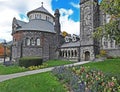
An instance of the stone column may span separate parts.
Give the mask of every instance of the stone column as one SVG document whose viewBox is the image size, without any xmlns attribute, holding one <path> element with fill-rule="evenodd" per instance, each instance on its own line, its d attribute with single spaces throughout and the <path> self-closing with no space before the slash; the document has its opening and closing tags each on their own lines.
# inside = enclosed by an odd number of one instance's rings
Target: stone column
<svg viewBox="0 0 120 92">
<path fill-rule="evenodd" d="M 68 57 L 68 49 L 67 51 L 67 59 Z"/>
<path fill-rule="evenodd" d="M 76 48 L 77 54 L 77 58 L 78 56 L 78 50 Z"/>
<path fill-rule="evenodd" d="M 70 59 L 72 56 L 71 49 L 70 51 L 69 49 L 70 53 Z"/>
<path fill-rule="evenodd" d="M 75 49 L 73 49 L 73 57 L 75 57 Z"/>
<path fill-rule="evenodd" d="M 65 50 L 63 50 L 63 57 L 65 57 Z"/>
</svg>

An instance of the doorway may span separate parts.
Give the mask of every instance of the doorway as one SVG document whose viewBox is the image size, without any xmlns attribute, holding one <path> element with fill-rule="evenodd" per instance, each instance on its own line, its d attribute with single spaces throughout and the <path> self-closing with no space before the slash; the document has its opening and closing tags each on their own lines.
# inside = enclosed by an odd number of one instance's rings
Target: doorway
<svg viewBox="0 0 120 92">
<path fill-rule="evenodd" d="M 85 61 L 89 61 L 90 59 L 90 53 L 91 52 L 87 51 L 85 53 Z"/>
</svg>

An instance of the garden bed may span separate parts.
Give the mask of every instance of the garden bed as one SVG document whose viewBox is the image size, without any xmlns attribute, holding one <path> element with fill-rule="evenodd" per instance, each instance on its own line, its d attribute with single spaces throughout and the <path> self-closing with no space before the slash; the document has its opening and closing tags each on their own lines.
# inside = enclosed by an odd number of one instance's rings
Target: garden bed
<svg viewBox="0 0 120 92">
<path fill-rule="evenodd" d="M 120 73 L 118 69 L 119 69 L 120 61 L 119 61 L 120 59 L 114 59 L 112 60 L 107 60 L 103 62 L 94 62 L 83 65 L 85 66 L 69 67 L 62 67 L 56 68 L 52 71 L 55 76 L 63 83 L 67 85 L 67 87 L 70 91 L 70 92 L 74 91 L 72 92 L 120 92 Z M 105 71 L 100 71 L 103 69 Z M 109 68 L 112 67 L 112 69 Z"/>
</svg>

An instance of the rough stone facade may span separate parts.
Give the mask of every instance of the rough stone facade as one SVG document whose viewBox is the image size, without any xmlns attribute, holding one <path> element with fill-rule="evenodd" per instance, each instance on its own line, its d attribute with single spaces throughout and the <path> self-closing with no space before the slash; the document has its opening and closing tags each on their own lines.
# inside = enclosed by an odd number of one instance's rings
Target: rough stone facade
<svg viewBox="0 0 120 92">
<path fill-rule="evenodd" d="M 56 43 L 55 34 L 50 33 L 46 33 L 34 31 L 32 32 L 24 31 L 23 33 L 22 31 L 22 35 L 21 39 L 18 40 L 20 41 L 15 41 L 13 45 L 13 47 L 12 51 L 13 49 L 12 53 L 13 52 L 12 56 L 13 58 L 17 58 L 29 56 L 37 56 L 43 58 L 45 60 L 54 59 L 55 55 L 55 45 Z M 40 44 L 42 45 L 38 46 L 36 44 L 33 46 L 29 45 L 31 46 L 27 46 L 26 39 L 26 38 L 30 38 L 29 39 L 33 38 L 35 40 L 38 38 L 40 38 L 41 42 L 40 40 L 41 43 Z"/>
<path fill-rule="evenodd" d="M 62 39 L 60 39 L 61 35 L 59 34 L 61 33 L 59 19 L 60 13 L 59 15 L 59 10 L 55 10 L 57 11 L 55 13 L 56 17 L 53 17 L 42 5 L 41 7 L 32 11 L 28 12 L 29 22 L 27 23 L 20 21 L 15 18 L 13 19 L 12 28 L 13 41 L 12 50 L 12 59 L 18 59 L 22 57 L 41 57 L 44 61 L 52 59 L 56 59 L 54 58 L 58 56 L 56 54 L 58 46 L 60 46 L 59 44 L 61 43 Z M 55 23 L 55 27 L 54 28 L 53 22 Z M 53 21 L 54 19 L 55 21 L 55 22 Z M 39 24 L 40 22 L 41 24 L 41 25 Z M 43 24 L 44 22 L 44 26 Z M 36 23 L 38 24 L 35 24 Z M 37 25 L 39 26 L 36 26 Z"/>
<path fill-rule="evenodd" d="M 97 0 L 82 0 L 80 5 L 81 13 L 81 17 L 80 32 L 80 57 L 82 61 L 85 60 L 92 60 L 94 59 L 96 54 L 98 54 L 99 46 L 98 42 L 92 37 L 93 31 L 94 33 L 95 28 L 99 26 L 98 23 L 99 25 L 99 6 Z M 92 3 L 94 2 L 97 4 Z"/>
</svg>

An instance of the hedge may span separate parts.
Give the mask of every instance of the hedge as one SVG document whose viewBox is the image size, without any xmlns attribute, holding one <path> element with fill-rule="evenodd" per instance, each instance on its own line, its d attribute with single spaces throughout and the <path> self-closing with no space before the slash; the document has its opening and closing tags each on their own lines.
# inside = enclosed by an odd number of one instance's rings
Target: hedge
<svg viewBox="0 0 120 92">
<path fill-rule="evenodd" d="M 23 66 L 27 68 L 27 67 L 32 66 L 37 66 L 42 64 L 43 60 L 42 58 L 38 57 L 22 57 L 24 58 L 20 58 L 19 61 L 19 66 Z"/>
</svg>

